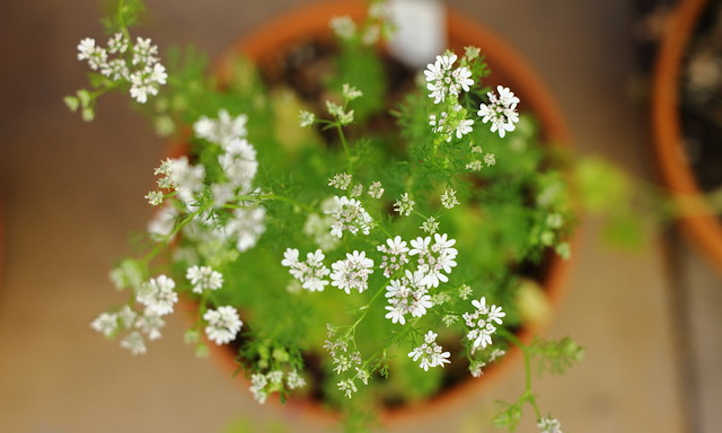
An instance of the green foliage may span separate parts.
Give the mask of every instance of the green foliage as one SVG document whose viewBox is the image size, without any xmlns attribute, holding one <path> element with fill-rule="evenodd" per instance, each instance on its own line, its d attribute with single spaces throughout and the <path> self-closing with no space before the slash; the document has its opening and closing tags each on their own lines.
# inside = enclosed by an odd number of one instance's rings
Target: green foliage
<svg viewBox="0 0 722 433">
<path fill-rule="evenodd" d="M 135 26 L 139 23 L 145 10 L 145 6 L 143 0 L 106 0 L 105 14 L 101 21 L 105 29 L 108 34 L 127 31 L 128 28 Z"/>
<path fill-rule="evenodd" d="M 582 361 L 585 352 L 583 348 L 581 347 L 568 337 L 557 340 L 544 340 L 540 338 L 536 338 L 528 348 L 533 360 L 537 362 L 538 368 L 538 374 L 545 372 L 556 374 L 562 374 L 569 368 Z"/>
</svg>

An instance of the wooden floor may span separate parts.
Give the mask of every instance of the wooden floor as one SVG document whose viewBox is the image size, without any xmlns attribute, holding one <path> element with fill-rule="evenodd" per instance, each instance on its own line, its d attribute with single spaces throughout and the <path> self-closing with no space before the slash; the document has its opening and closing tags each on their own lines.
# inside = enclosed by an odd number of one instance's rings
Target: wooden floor
<svg viewBox="0 0 722 433">
<path fill-rule="evenodd" d="M 88 323 L 114 296 L 106 275 L 114 260 L 126 253 L 127 231 L 142 228 L 150 212 L 142 200 L 164 148 L 140 116 L 125 109 L 125 98 L 111 97 L 101 103 L 95 123 L 83 124 L 62 106 L 61 96 L 81 86 L 83 67 L 74 60 L 77 40 L 88 35 L 100 35 L 95 0 L 45 0 L 7 3 L 0 45 L 3 51 L 0 180 L 6 230 L 6 255 L 0 288 L 0 431 L 10 433 L 219 432 L 233 419 L 246 418 L 255 424 L 271 421 L 287 424 L 291 432 L 319 431 L 314 423 L 271 407 L 259 407 L 226 374 L 209 361 L 195 359 L 182 341 L 183 319 L 171 318 L 165 335 L 144 358 L 132 359 L 125 351 L 90 332 Z M 722 281 L 684 242 L 669 234 L 661 234 L 638 252 L 618 252 L 599 240 L 599 221 L 585 221 L 567 296 L 549 333 L 556 336 L 571 335 L 587 348 L 587 361 L 562 378 L 546 377 L 539 384 L 543 406 L 562 420 L 568 432 L 603 433 L 714 433 L 722 423 L 722 330 Z M 630 102 L 628 88 L 634 68 L 628 1 L 526 0 L 448 0 L 451 4 L 501 34 L 525 55 L 557 97 L 580 150 L 603 154 L 642 177 L 655 177 L 645 108 Z M 165 48 L 172 42 L 192 43 L 214 56 L 237 37 L 287 8 L 307 1 L 147 0 L 152 14 L 143 31 Z M 512 399 L 521 388 L 519 364 L 512 375 L 451 412 L 431 415 L 397 431 L 467 433 L 491 430 L 488 421 L 496 399 Z M 527 421 L 519 431 L 532 433 L 536 429 Z"/>
</svg>

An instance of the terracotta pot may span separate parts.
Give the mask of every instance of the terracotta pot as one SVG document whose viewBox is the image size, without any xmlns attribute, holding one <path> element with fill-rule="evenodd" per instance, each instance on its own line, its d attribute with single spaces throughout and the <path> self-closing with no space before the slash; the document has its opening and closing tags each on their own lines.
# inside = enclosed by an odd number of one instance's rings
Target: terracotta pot
<svg viewBox="0 0 722 433">
<path fill-rule="evenodd" d="M 447 23 L 449 47 L 458 51 L 468 45 L 480 46 L 493 72 L 484 82 L 492 84 L 502 83 L 512 88 L 522 101 L 519 109 L 533 113 L 540 123 L 543 135 L 548 141 L 561 145 L 569 144 L 569 134 L 556 103 L 536 75 L 515 50 L 492 33 L 453 10 L 448 10 Z M 362 19 L 366 14 L 367 2 L 356 0 L 350 1 L 346 0 L 304 6 L 271 20 L 238 41 L 220 60 L 216 66 L 216 72 L 221 83 L 228 80 L 231 62 L 234 57 L 241 54 L 262 65 L 266 55 L 282 52 L 292 45 L 315 38 L 330 39 L 329 21 L 333 16 L 348 15 L 355 19 Z M 381 422 L 385 424 L 393 423 L 412 418 L 416 421 L 425 416 L 437 416 L 459 404 L 467 401 L 490 381 L 497 379 L 520 354 L 518 349 L 513 348 L 503 359 L 487 370 L 481 378 L 469 380 L 423 402 L 411 404 L 398 409 L 381 411 Z M 552 305 L 558 304 L 570 265 L 569 261 L 564 261 L 555 255 L 550 265 L 543 285 Z M 283 408 L 292 416 L 308 416 L 325 422 L 338 420 L 338 415 L 309 400 L 291 398 Z M 237 369 L 234 353 L 227 348 L 209 344 L 213 358 L 231 373 Z M 528 341 L 541 330 L 539 326 L 525 326 L 518 336 L 524 341 Z M 246 393 L 249 385 L 245 379 L 241 377 L 240 381 Z M 186 303 L 186 308 L 194 312 L 198 308 L 191 303 Z"/>
<path fill-rule="evenodd" d="M 711 208 L 702 199 L 701 192 L 683 148 L 679 108 L 679 83 L 683 59 L 687 45 L 693 34 L 698 18 L 706 6 L 707 0 L 683 0 L 672 13 L 660 47 L 654 76 L 652 108 L 652 123 L 657 159 L 664 180 L 674 197 L 684 216 L 680 219 L 679 223 L 685 235 L 695 243 L 709 258 L 712 263 L 722 272 L 722 224 Z"/>
</svg>

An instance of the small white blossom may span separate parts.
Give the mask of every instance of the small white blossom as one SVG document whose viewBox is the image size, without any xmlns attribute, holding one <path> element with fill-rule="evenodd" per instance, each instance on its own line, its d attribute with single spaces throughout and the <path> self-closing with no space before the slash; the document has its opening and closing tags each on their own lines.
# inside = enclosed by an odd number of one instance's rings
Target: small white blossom
<svg viewBox="0 0 722 433">
<path fill-rule="evenodd" d="M 408 255 L 409 250 L 407 242 L 402 240 L 401 236 L 396 236 L 395 238 L 386 240 L 386 245 L 382 244 L 377 246 L 377 250 L 383 254 L 380 266 L 385 277 L 389 278 L 399 270 L 404 265 L 409 262 Z"/>
<path fill-rule="evenodd" d="M 485 296 L 477 300 L 472 300 L 471 304 L 476 308 L 472 313 L 464 313 L 463 317 L 470 330 L 467 334 L 467 339 L 472 341 L 472 353 L 480 348 L 482 349 L 493 343 L 491 337 L 497 329 L 494 323 L 501 326 L 502 319 L 506 314 L 502 311 L 501 307 L 494 305 L 487 306 Z"/>
<path fill-rule="evenodd" d="M 222 274 L 214 270 L 208 266 L 192 266 L 187 269 L 186 276 L 193 286 L 193 293 L 201 294 L 206 290 L 216 290 L 222 287 L 223 283 L 223 278 Z"/>
<path fill-rule="evenodd" d="M 338 122 L 342 125 L 346 125 L 351 123 L 354 119 L 354 110 L 344 111 L 343 107 L 331 101 L 327 100 L 326 103 L 327 110 L 332 116 L 336 118 Z"/>
<path fill-rule="evenodd" d="M 441 282 L 447 282 L 448 278 L 446 274 L 450 274 L 452 269 L 457 266 L 455 259 L 459 251 L 452 247 L 457 241 L 453 239 L 448 239 L 447 234 L 434 234 L 434 244 L 431 246 L 431 237 L 419 237 L 411 241 L 411 249 L 408 254 L 411 256 L 417 256 L 418 269 L 425 274 L 422 284 L 432 287 L 438 287 Z"/>
<path fill-rule="evenodd" d="M 352 86 L 345 82 L 342 87 L 342 97 L 348 101 L 351 101 L 360 97 L 363 96 L 363 92 L 360 90 Z"/>
<path fill-rule="evenodd" d="M 225 148 L 234 140 L 245 138 L 247 134 L 246 124 L 249 118 L 244 114 L 232 117 L 227 110 L 222 109 L 218 111 L 217 119 L 211 119 L 205 116 L 200 117 L 193 125 L 193 129 L 196 136 L 210 142 L 218 144 Z"/>
<path fill-rule="evenodd" d="M 330 20 L 330 26 L 334 33 L 341 38 L 346 39 L 350 39 L 355 35 L 356 29 L 356 25 L 354 21 L 348 16 L 341 16 L 339 17 L 335 17 Z"/>
<path fill-rule="evenodd" d="M 489 358 L 489 362 L 493 362 L 500 358 L 506 354 L 506 351 L 496 348 L 490 353 Z"/>
<path fill-rule="evenodd" d="M 468 46 L 464 48 L 465 52 L 465 56 L 468 60 L 472 60 L 479 57 L 480 53 L 480 49 L 478 47 Z"/>
<path fill-rule="evenodd" d="M 148 66 L 155 64 L 159 61 L 158 56 L 158 50 L 157 46 L 153 44 L 150 38 L 137 37 L 135 45 L 133 47 L 133 55 L 132 64 L 135 65 L 140 64 Z"/>
<path fill-rule="evenodd" d="M 426 314 L 427 310 L 433 306 L 431 297 L 427 292 L 427 287 L 424 283 L 424 275 L 423 271 L 417 271 L 413 273 L 406 269 L 405 276 L 397 280 L 391 280 L 389 284 L 386 288 L 386 297 L 389 303 L 385 308 L 388 312 L 385 317 L 395 323 L 405 324 L 406 320 L 405 315 L 410 314 L 414 317 L 420 317 Z"/>
<path fill-rule="evenodd" d="M 437 220 L 432 216 L 431 216 L 425 220 L 420 227 L 420 229 L 428 233 L 429 234 L 436 234 L 439 228 L 439 221 Z"/>
<path fill-rule="evenodd" d="M 347 190 L 352 180 L 352 175 L 345 173 L 339 173 L 330 178 L 328 185 L 336 188 L 340 190 Z"/>
<path fill-rule="evenodd" d="M 150 340 L 155 340 L 161 338 L 161 334 L 160 330 L 165 326 L 165 322 L 162 317 L 157 315 L 151 314 L 146 314 L 139 316 L 134 326 L 142 331 L 145 335 L 146 334 Z"/>
<path fill-rule="evenodd" d="M 369 196 L 376 199 L 380 199 L 384 192 L 384 188 L 382 186 L 381 182 L 377 181 L 373 181 L 369 186 L 368 191 L 367 191 Z"/>
<path fill-rule="evenodd" d="M 89 67 L 93 70 L 97 70 L 102 68 L 106 65 L 107 59 L 107 53 L 105 49 L 99 46 L 96 46 L 95 40 L 91 38 L 86 38 L 81 40 L 77 47 L 78 51 L 77 59 L 81 61 L 87 59 Z"/>
<path fill-rule="evenodd" d="M 153 219 L 148 223 L 148 231 L 152 238 L 158 240 L 162 240 L 172 234 L 178 213 L 174 206 L 167 205 L 156 212 Z"/>
<path fill-rule="evenodd" d="M 120 346 L 128 350 L 134 355 L 138 355 L 145 354 L 147 350 L 144 340 L 141 334 L 137 331 L 133 331 L 120 341 Z"/>
<path fill-rule="evenodd" d="M 556 419 L 548 416 L 538 419 L 537 426 L 541 433 L 562 433 L 561 426 L 560 422 Z"/>
<path fill-rule="evenodd" d="M 215 310 L 210 309 L 204 314 L 203 319 L 208 322 L 205 331 L 209 339 L 219 345 L 229 343 L 235 339 L 243 324 L 238 315 L 236 309 L 230 306 L 222 306 Z"/>
<path fill-rule="evenodd" d="M 454 325 L 458 320 L 458 316 L 451 314 L 447 314 L 442 317 L 442 322 L 443 322 L 445 326 L 450 327 Z"/>
<path fill-rule="evenodd" d="M 466 284 L 464 284 L 460 287 L 459 292 L 459 297 L 463 300 L 468 300 L 468 299 L 472 294 L 473 293 L 471 287 Z"/>
<path fill-rule="evenodd" d="M 297 370 L 291 370 L 286 376 L 286 386 L 291 390 L 303 387 L 306 385 L 305 379 L 299 374 Z"/>
<path fill-rule="evenodd" d="M 137 316 L 137 313 L 131 309 L 129 305 L 125 305 L 118 311 L 117 316 L 121 325 L 125 328 L 129 328 L 133 326 L 134 323 Z"/>
<path fill-rule="evenodd" d="M 357 184 L 351 189 L 350 193 L 351 197 L 358 197 L 362 195 L 363 191 L 363 185 L 361 184 Z"/>
<path fill-rule="evenodd" d="M 118 319 L 116 314 L 112 313 L 104 313 L 106 312 L 100 314 L 97 318 L 92 321 L 90 326 L 94 330 L 101 333 L 105 336 L 108 337 L 112 336 L 118 328 Z"/>
<path fill-rule="evenodd" d="M 450 352 L 443 352 L 443 348 L 436 343 L 437 334 L 432 331 L 428 331 L 424 338 L 424 343 L 408 354 L 411 359 L 419 362 L 420 367 L 426 371 L 431 367 L 443 366 L 450 363 Z"/>
<path fill-rule="evenodd" d="M 312 253 L 307 253 L 307 257 L 305 262 L 299 261 L 299 250 L 288 248 L 284 253 L 284 258 L 281 263 L 284 267 L 289 267 L 289 273 L 301 283 L 303 288 L 310 291 L 323 291 L 329 282 L 324 278 L 330 274 L 330 270 L 324 265 L 323 261 L 325 257 L 323 253 L 320 249 Z"/>
<path fill-rule="evenodd" d="M 424 71 L 430 98 L 434 99 L 434 103 L 438 104 L 445 101 L 446 97 L 450 95 L 458 96 L 462 90 L 468 92 L 475 82 L 471 79 L 472 73 L 468 68 L 463 66 L 452 71 L 453 65 L 458 58 L 454 53 L 448 52 L 437 57 L 435 62 L 427 65 L 427 69 Z"/>
<path fill-rule="evenodd" d="M 301 110 L 299 113 L 299 123 L 301 127 L 307 127 L 312 125 L 315 121 L 315 114 L 305 110 Z"/>
<path fill-rule="evenodd" d="M 140 287 L 137 293 L 136 298 L 138 302 L 146 306 L 146 314 L 154 314 L 160 316 L 166 315 L 174 311 L 174 305 L 178 300 L 178 295 L 174 290 L 175 286 L 175 282 L 170 278 L 164 275 L 159 276 L 151 279 Z"/>
<path fill-rule="evenodd" d="M 372 221 L 371 217 L 358 200 L 349 198 L 345 196 L 340 197 L 334 196 L 330 202 L 326 202 L 323 210 L 325 214 L 330 216 L 334 219 L 331 225 L 331 234 L 339 238 L 343 237 L 343 231 L 347 230 L 353 234 L 357 234 L 359 231 L 365 235 L 370 233 Z"/>
<path fill-rule="evenodd" d="M 491 132 L 497 131 L 500 137 L 504 137 L 506 133 L 515 130 L 515 124 L 519 122 L 519 117 L 516 108 L 519 100 L 510 89 L 499 85 L 497 88 L 498 96 L 492 92 L 487 93 L 489 100 L 488 104 L 481 103 L 478 114 L 482 119 L 483 123 L 491 122 Z"/>
<path fill-rule="evenodd" d="M 347 398 L 351 398 L 353 393 L 357 392 L 357 387 L 355 383 L 352 379 L 347 379 L 338 382 L 337 385 L 340 391 L 344 393 Z"/>
<path fill-rule="evenodd" d="M 144 198 L 148 201 L 150 205 L 155 206 L 162 204 L 164 197 L 163 193 L 160 191 L 149 191 Z"/>
<path fill-rule="evenodd" d="M 114 81 L 117 81 L 121 79 L 130 80 L 130 71 L 125 60 L 123 59 L 113 59 L 102 65 L 100 70 L 101 74 L 105 76 Z"/>
<path fill-rule="evenodd" d="M 461 119 L 457 124 L 455 130 L 456 137 L 460 139 L 461 138 L 472 131 L 473 120 L 469 119 Z"/>
<path fill-rule="evenodd" d="M 227 232 L 236 237 L 236 247 L 240 252 L 244 252 L 250 249 L 256 245 L 261 236 L 266 230 L 265 222 L 266 210 L 261 206 L 256 207 L 236 209 L 233 214 L 235 218 L 230 221 L 226 227 Z"/>
<path fill-rule="evenodd" d="M 488 153 L 484 155 L 484 163 L 489 167 L 495 166 L 496 162 L 495 154 L 491 153 Z"/>
<path fill-rule="evenodd" d="M 441 196 L 441 203 L 445 208 L 450 209 L 460 204 L 456 196 L 456 191 L 449 188 L 445 190 Z"/>
<path fill-rule="evenodd" d="M 482 169 L 483 165 L 482 166 L 482 161 L 478 160 L 474 160 L 470 162 L 464 167 L 468 170 L 475 171 L 479 171 Z"/>
<path fill-rule="evenodd" d="M 266 376 L 268 380 L 271 384 L 281 384 L 283 380 L 284 373 L 280 370 L 274 370 L 269 372 Z"/>
<path fill-rule="evenodd" d="M 373 260 L 367 258 L 365 252 L 359 252 L 354 249 L 353 253 L 346 253 L 346 260 L 340 260 L 332 264 L 331 285 L 336 287 L 350 294 L 351 290 L 355 289 L 360 293 L 364 292 L 368 287 L 368 276 L 373 273 Z"/>
<path fill-rule="evenodd" d="M 480 361 L 474 360 L 476 361 L 471 362 L 469 366 L 469 370 L 472 377 L 476 378 L 480 377 L 483 373 L 483 367 L 487 366 L 486 365 L 486 363 Z"/>
<path fill-rule="evenodd" d="M 249 189 L 252 181 L 256 174 L 258 169 L 258 163 L 256 157 L 256 149 L 246 139 L 234 138 L 224 145 L 225 152 L 218 157 L 219 163 L 225 174 L 230 184 L 235 187 L 242 187 L 242 189 Z"/>
<path fill-rule="evenodd" d="M 408 193 L 405 193 L 394 203 L 393 207 L 396 212 L 403 216 L 409 216 L 412 212 L 416 202 L 409 197 Z"/>
<path fill-rule="evenodd" d="M 249 389 L 253 395 L 255 400 L 260 404 L 264 404 L 266 401 L 268 393 L 264 390 L 268 383 L 266 375 L 260 373 L 256 373 L 251 376 L 251 385 Z"/>
<path fill-rule="evenodd" d="M 108 52 L 111 54 L 116 54 L 116 53 L 120 54 L 125 53 L 128 47 L 129 43 L 128 39 L 122 33 L 118 32 L 109 38 L 107 45 L 108 45 Z"/>
</svg>

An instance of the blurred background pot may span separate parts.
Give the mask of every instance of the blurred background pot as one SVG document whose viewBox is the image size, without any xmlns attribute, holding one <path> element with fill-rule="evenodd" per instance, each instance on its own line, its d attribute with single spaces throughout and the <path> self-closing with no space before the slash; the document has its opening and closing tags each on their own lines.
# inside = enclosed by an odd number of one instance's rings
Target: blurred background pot
<svg viewBox="0 0 722 433">
<path fill-rule="evenodd" d="M 676 202 L 684 215 L 680 221 L 680 226 L 685 235 L 703 252 L 718 269 L 722 273 L 722 223 L 714 211 L 702 198 L 702 188 L 690 162 L 689 153 L 684 144 L 684 126 L 682 120 L 682 108 L 683 69 L 696 28 L 708 4 L 708 0 L 682 0 L 670 14 L 659 48 L 653 83 L 652 118 L 653 135 L 657 160 L 664 181 L 674 196 Z M 722 165 L 722 161 L 713 161 L 718 167 Z M 719 137 L 714 144 L 719 145 Z"/>
<path fill-rule="evenodd" d="M 479 46 L 493 73 L 484 80 L 490 85 L 502 84 L 511 88 L 521 99 L 520 112 L 531 112 L 539 123 L 543 139 L 555 145 L 565 146 L 569 144 L 569 133 L 556 103 L 533 71 L 515 50 L 488 30 L 464 17 L 454 9 L 447 9 L 445 22 L 448 47 L 458 52 L 468 45 Z M 233 61 L 240 56 L 248 57 L 262 67 L 269 58 L 285 52 L 297 44 L 312 40 L 332 40 L 333 36 L 328 23 L 333 17 L 347 15 L 356 21 L 365 18 L 368 5 L 364 0 L 326 2 L 299 8 L 271 20 L 238 41 L 224 54 L 215 67 L 220 84 L 227 83 L 231 77 Z M 498 379 L 514 359 L 521 355 L 514 346 L 507 355 L 486 370 L 482 377 L 469 379 L 444 390 L 428 400 L 381 411 L 381 423 L 388 424 L 428 416 L 436 416 L 473 397 L 490 381 Z M 541 310 L 556 306 L 560 299 L 571 263 L 554 254 L 548 263 L 541 286 L 535 293 L 546 299 Z M 292 398 L 283 407 L 304 416 L 308 415 L 325 423 L 338 420 L 338 413 L 324 408 L 321 403 L 309 398 Z M 211 355 L 230 374 L 238 370 L 235 353 L 226 347 L 209 344 Z M 542 311 L 544 317 L 534 323 L 528 322 L 518 333 L 522 341 L 529 342 L 549 320 L 547 311 Z M 187 145 L 173 148 L 170 155 L 175 156 L 187 153 Z M 240 382 L 245 392 L 250 384 L 244 378 Z M 186 302 L 185 308 L 194 311 L 198 307 Z"/>
</svg>

